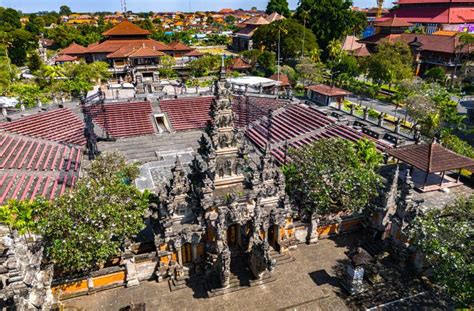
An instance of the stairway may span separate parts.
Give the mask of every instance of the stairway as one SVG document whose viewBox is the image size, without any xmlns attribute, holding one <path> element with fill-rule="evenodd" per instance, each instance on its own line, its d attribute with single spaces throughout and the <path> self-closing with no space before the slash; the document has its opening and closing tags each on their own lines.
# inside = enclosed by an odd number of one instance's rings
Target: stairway
<svg viewBox="0 0 474 311">
<path fill-rule="evenodd" d="M 273 249 L 270 252 L 270 254 L 271 258 L 276 260 L 276 264 L 277 268 L 278 266 L 293 262 L 296 260 L 289 252 L 281 253 L 278 252 Z"/>
</svg>

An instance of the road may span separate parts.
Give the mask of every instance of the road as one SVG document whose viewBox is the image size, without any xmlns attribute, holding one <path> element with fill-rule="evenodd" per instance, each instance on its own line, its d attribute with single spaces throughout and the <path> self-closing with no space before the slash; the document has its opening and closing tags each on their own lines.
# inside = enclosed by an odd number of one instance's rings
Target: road
<svg viewBox="0 0 474 311">
<path fill-rule="evenodd" d="M 359 97 L 355 95 L 349 95 L 347 98 L 349 101 L 369 107 L 376 110 L 399 118 L 404 119 L 406 114 L 406 111 L 404 107 L 399 107 L 398 109 L 393 105 L 389 103 L 378 100 L 365 97 Z"/>
</svg>

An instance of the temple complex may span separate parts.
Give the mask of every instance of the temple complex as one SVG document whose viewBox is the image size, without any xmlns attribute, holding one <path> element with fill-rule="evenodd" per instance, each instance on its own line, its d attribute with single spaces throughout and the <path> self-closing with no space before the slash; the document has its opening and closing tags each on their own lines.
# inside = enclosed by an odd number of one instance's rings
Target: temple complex
<svg viewBox="0 0 474 311">
<path fill-rule="evenodd" d="M 39 266 L 40 254 L 24 247 L 24 240 L 4 231 L 4 259 L 0 259 L 0 276 L 8 284 L 0 290 L 5 303 L 36 307 L 116 287 L 133 287 L 150 280 L 165 282 L 171 292 L 200 286 L 205 293 L 203 297 L 214 297 L 255 286 L 276 284 L 280 265 L 295 263 L 293 253 L 300 250 L 303 243 L 313 244 L 322 239 L 356 231 L 362 236 L 369 236 L 359 250 L 351 254 L 351 265 L 344 277 L 344 288 L 354 297 L 363 300 L 365 296 L 358 296 L 367 285 L 364 279 L 368 262 L 386 250 L 398 255 L 404 263 L 420 265 L 419 255 L 407 245 L 405 230 L 413 217 L 433 208 L 439 208 L 455 199 L 456 195 L 472 193 L 472 189 L 454 174 L 453 170 L 474 168 L 474 161 L 455 154 L 436 143 L 422 143 L 418 127 L 410 131 L 404 128 L 400 119 L 389 121 L 383 113 L 375 117 L 370 115 L 367 107 L 358 112 L 353 106 L 345 107 L 339 98 L 348 94 L 345 90 L 318 85 L 308 87 L 308 95 L 304 101 L 265 93 L 251 93 L 233 86 L 222 65 L 220 75 L 212 88 L 212 94 L 147 100 L 107 101 L 102 91 L 83 99 L 80 105 L 62 104 L 46 108 L 40 107 L 18 114 L 7 114 L 0 124 L 0 205 L 11 199 L 26 200 L 41 196 L 50 199 L 63 195 L 72 188 L 81 174 L 81 168 L 101 152 L 118 151 L 129 161 L 139 163 L 140 175 L 134 182 L 138 189 L 152 192 L 149 211 L 145 220 L 146 227 L 107 267 L 73 278 L 53 277 L 50 270 Z M 285 179 L 280 167 L 289 161 L 288 149 L 301 148 L 315 141 L 335 137 L 355 142 L 361 139 L 374 141 L 378 151 L 384 154 L 386 163 L 381 170 L 384 184 L 370 214 L 335 215 L 321 221 L 305 218 L 289 201 L 285 192 Z M 31 258 L 29 267 L 23 263 L 24 257 Z"/>
<path fill-rule="evenodd" d="M 142 78 L 155 80 L 159 78 L 153 74 L 159 67 L 161 57 L 167 55 L 174 57 L 179 61 L 191 60 L 203 56 L 199 52 L 179 42 L 174 42 L 168 45 L 164 43 L 149 38 L 150 32 L 139 27 L 127 20 L 125 20 L 102 34 L 107 38 L 103 41 L 94 43 L 86 47 L 73 43 L 59 52 L 59 56 L 55 61 L 61 63 L 69 61 L 75 61 L 83 57 L 87 62 L 100 61 L 104 61 L 110 64 L 110 70 L 117 79 L 136 81 L 136 75 L 139 74 Z"/>
</svg>

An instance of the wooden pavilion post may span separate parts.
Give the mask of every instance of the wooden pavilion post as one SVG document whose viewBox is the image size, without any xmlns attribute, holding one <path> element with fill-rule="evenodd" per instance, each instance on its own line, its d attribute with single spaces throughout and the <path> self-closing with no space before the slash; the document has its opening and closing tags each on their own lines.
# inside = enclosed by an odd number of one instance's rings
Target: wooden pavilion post
<svg viewBox="0 0 474 311">
<path fill-rule="evenodd" d="M 439 185 L 440 185 L 441 188 L 442 186 L 445 174 L 445 171 L 443 171 L 441 175 L 441 180 Z"/>
</svg>

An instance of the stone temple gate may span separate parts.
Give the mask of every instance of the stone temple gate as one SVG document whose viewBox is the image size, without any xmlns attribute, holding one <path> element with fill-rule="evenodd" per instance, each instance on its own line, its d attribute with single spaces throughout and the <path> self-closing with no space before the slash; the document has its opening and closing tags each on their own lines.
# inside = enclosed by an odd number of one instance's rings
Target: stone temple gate
<svg viewBox="0 0 474 311">
<path fill-rule="evenodd" d="M 215 86 L 215 97 L 210 110 L 211 121 L 207 125 L 206 134 L 200 138 L 198 152 L 191 164 L 190 174 L 186 172 L 178 157 L 172 170 L 172 176 L 166 190 L 161 192 L 153 205 L 153 226 L 155 234 L 155 243 L 159 260 L 156 274 L 159 280 L 168 277 L 179 277 L 189 272 L 204 273 L 217 279 L 220 287 L 228 287 L 231 274 L 231 266 L 238 261 L 245 262 L 255 279 L 259 279 L 272 271 L 276 261 L 270 255 L 271 248 L 282 253 L 297 244 L 295 237 L 288 233 L 288 226 L 291 222 L 293 214 L 284 191 L 284 177 L 268 152 L 261 154 L 252 153 L 242 133 L 234 127 L 234 115 L 232 111 L 229 86 L 225 81 L 225 72 L 221 72 L 221 76 Z"/>
</svg>

